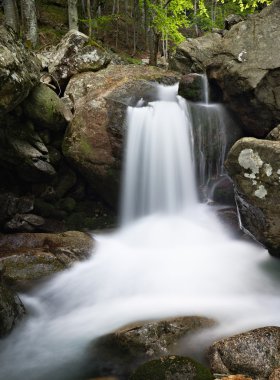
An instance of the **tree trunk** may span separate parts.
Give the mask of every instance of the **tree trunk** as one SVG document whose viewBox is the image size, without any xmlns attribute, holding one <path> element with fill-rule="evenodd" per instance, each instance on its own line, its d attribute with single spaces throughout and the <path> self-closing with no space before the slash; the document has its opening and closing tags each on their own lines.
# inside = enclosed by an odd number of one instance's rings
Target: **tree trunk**
<svg viewBox="0 0 280 380">
<path fill-rule="evenodd" d="M 150 52 L 149 61 L 149 65 L 156 66 L 157 66 L 157 57 L 159 48 L 160 36 L 159 34 L 151 30 L 150 31 L 150 39 L 149 43 L 150 47 L 149 48 Z"/>
<path fill-rule="evenodd" d="M 38 41 L 38 33 L 37 20 L 36 9 L 35 0 L 21 0 L 21 11 L 22 21 L 23 37 L 25 44 L 29 47 L 34 47 L 37 45 Z"/>
<path fill-rule="evenodd" d="M 19 17 L 17 5 L 15 0 L 4 0 L 3 4 L 5 17 L 5 24 L 9 26 L 13 29 L 17 36 L 19 35 Z"/>
<path fill-rule="evenodd" d="M 91 1 L 89 0 L 87 0 L 87 10 L 88 26 L 88 35 L 90 39 L 92 36 L 92 26 L 91 9 Z"/>
<path fill-rule="evenodd" d="M 77 0 L 68 0 L 68 16 L 69 30 L 74 29 L 74 30 L 78 30 L 78 15 L 77 4 Z"/>
</svg>

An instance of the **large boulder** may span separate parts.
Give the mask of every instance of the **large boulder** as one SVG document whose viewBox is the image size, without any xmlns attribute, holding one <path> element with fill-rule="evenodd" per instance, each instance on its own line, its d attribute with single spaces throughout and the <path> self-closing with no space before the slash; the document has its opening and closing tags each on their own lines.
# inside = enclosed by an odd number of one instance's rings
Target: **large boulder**
<svg viewBox="0 0 280 380">
<path fill-rule="evenodd" d="M 259 14 L 255 14 L 240 22 L 233 26 L 225 35 L 219 47 L 219 52 L 213 58 L 207 69 L 208 74 L 211 80 L 217 83 L 223 92 L 224 100 L 239 116 L 246 130 L 251 136 L 258 137 L 264 137 L 280 120 L 280 56 L 277 48 L 280 44 L 280 0 L 274 0 L 273 4 L 265 8 Z"/>
<path fill-rule="evenodd" d="M 0 272 L 0 338 L 4 336 L 9 333 L 17 322 L 21 319 L 25 312 L 24 308 L 19 298 L 12 290 L 5 286 L 6 285 L 3 283 Z"/>
<path fill-rule="evenodd" d="M 32 281 L 38 280 L 69 267 L 75 262 L 84 259 L 90 255 L 94 246 L 94 241 L 92 237 L 86 233 L 75 231 L 68 231 L 68 232 L 56 234 L 44 233 L 20 233 L 8 235 L 0 235 L 0 264 L 3 269 L 3 277 L 7 283 L 19 288 L 32 283 Z"/>
<path fill-rule="evenodd" d="M 251 138 L 244 138 L 237 141 L 230 150 L 226 163 L 227 170 L 234 182 L 236 194 L 236 199 L 243 228 L 251 233 L 255 238 L 266 246 L 271 254 L 280 257 L 280 207 L 279 202 L 280 180 L 280 168 L 279 164 L 280 148 L 280 141 L 262 140 Z"/>
<path fill-rule="evenodd" d="M 169 319 L 131 324 L 120 329 L 95 341 L 92 347 L 91 354 L 93 358 L 94 373 L 101 375 L 116 375 L 122 378 L 128 378 L 129 374 L 139 365 L 148 360 L 159 358 L 166 355 L 177 353 L 181 354 L 180 339 L 201 329 L 213 326 L 214 321 L 204 317 L 189 316 L 191 317 L 180 317 L 173 319 Z M 98 361 L 94 360 L 97 356 Z"/>
<path fill-rule="evenodd" d="M 222 38 L 221 34 L 215 33 L 210 33 L 198 38 L 189 38 L 178 46 L 176 52 L 170 62 L 170 68 L 179 71 L 184 74 L 195 73 L 205 73 L 207 67 L 212 61 L 215 55 L 219 53 L 220 45 Z"/>
<path fill-rule="evenodd" d="M 99 47 L 87 44 L 89 37 L 75 30 L 70 30 L 64 37 L 52 53 L 48 55 L 48 70 L 52 77 L 56 79 L 54 84 L 57 84 L 64 89 L 71 76 L 80 72 L 92 71 L 96 71 L 107 66 L 110 62 L 111 58 L 107 52 Z"/>
<path fill-rule="evenodd" d="M 27 99 L 23 103 L 24 112 L 27 118 L 33 121 L 35 125 L 39 128 L 45 128 L 50 129 L 56 131 L 63 129 L 71 119 L 71 114 L 66 107 L 63 102 L 53 90 L 47 86 L 41 83 L 37 87 L 33 88 Z"/>
<path fill-rule="evenodd" d="M 73 100 L 75 115 L 66 132 L 63 144 L 63 153 L 70 162 L 88 181 L 97 193 L 109 204 L 116 207 L 118 200 L 118 194 L 120 178 L 120 169 L 123 144 L 124 124 L 127 106 L 136 104 L 138 100 L 150 101 L 156 98 L 156 89 L 155 82 L 174 83 L 177 78 L 174 73 L 161 70 L 157 68 L 132 65 L 122 66 L 110 65 L 107 69 L 96 72 L 82 73 L 72 77 L 64 94 Z"/>
<path fill-rule="evenodd" d="M 36 58 L 23 47 L 23 45 L 16 41 L 16 39 L 12 31 L 0 25 L 0 104 L 0 115 L 13 109 L 28 96 L 30 89 L 34 87 L 38 83 L 40 78 L 39 73 L 39 65 Z"/>
<path fill-rule="evenodd" d="M 225 374 L 242 374 L 250 376 L 255 380 L 261 380 L 268 379 L 274 370 L 279 367 L 280 361 L 280 327 L 264 327 L 233 336 L 216 342 L 211 346 L 208 355 L 210 362 L 211 368 L 214 373 Z"/>
</svg>

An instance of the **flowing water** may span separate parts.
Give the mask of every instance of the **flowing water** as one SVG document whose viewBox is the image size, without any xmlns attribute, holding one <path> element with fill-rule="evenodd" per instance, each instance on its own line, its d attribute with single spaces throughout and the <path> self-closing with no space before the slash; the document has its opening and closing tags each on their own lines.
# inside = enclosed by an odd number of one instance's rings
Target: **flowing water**
<svg viewBox="0 0 280 380">
<path fill-rule="evenodd" d="M 199 105 L 195 111 L 176 95 L 176 87 L 164 91 L 160 101 L 151 102 L 145 107 L 129 108 L 127 122 L 128 135 L 124 182 L 122 227 L 110 235 L 97 236 L 97 248 L 90 259 L 53 278 L 30 294 L 20 296 L 28 309 L 29 315 L 0 346 L 0 379 L 19 380 L 57 380 L 82 379 L 83 355 L 92 340 L 125 324 L 135 321 L 183 315 L 199 315 L 215 318 L 219 323 L 217 328 L 197 338 L 201 350 L 214 338 L 246 329 L 268 325 L 279 325 L 279 262 L 273 260 L 261 246 L 249 241 L 234 239 L 217 218 L 212 207 L 199 203 L 195 183 L 202 179 L 207 184 L 206 176 L 221 175 L 222 167 L 220 163 L 211 166 L 206 162 L 195 167 L 196 155 L 207 157 L 202 144 L 197 143 L 197 126 L 193 124 L 204 108 L 208 109 L 215 106 Z M 207 117 L 200 124 L 207 128 L 207 124 L 218 118 Z M 216 130 L 216 139 L 221 135 L 223 140 L 223 133 Z M 194 174 L 198 166 L 200 175 Z M 221 157 L 226 153 L 222 150 Z"/>
</svg>

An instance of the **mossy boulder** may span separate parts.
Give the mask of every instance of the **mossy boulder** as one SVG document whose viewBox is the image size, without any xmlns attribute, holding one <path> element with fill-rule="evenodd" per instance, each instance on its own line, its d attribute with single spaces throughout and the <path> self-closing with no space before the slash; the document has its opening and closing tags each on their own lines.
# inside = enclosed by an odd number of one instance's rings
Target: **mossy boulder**
<svg viewBox="0 0 280 380">
<path fill-rule="evenodd" d="M 60 130 L 66 127 L 68 121 L 70 121 L 71 115 L 69 115 L 68 111 L 63 102 L 53 90 L 47 86 L 41 83 L 32 89 L 29 95 L 23 104 L 24 112 L 27 117 L 28 118 L 33 121 L 36 126 L 40 128 L 45 128 L 56 131 Z"/>
<path fill-rule="evenodd" d="M 130 378 L 130 380 L 175 380 L 212 380 L 213 376 L 209 370 L 201 364 L 191 358 L 179 356 L 170 356 L 166 357 L 163 357 L 159 359 L 147 362 L 140 366 Z"/>
<path fill-rule="evenodd" d="M 23 305 L 20 300 L 18 296 L 10 289 L 6 287 L 1 278 L 2 274 L 0 272 L 0 338 L 4 336 L 9 333 L 17 322 L 21 319 L 25 312 Z"/>
<path fill-rule="evenodd" d="M 177 79 L 177 74 L 161 70 L 157 68 L 132 65 L 124 66 L 112 65 L 105 69 L 95 73 L 89 72 L 76 75 L 72 77 L 64 93 L 73 100 L 75 115 L 66 132 L 63 144 L 63 153 L 70 162 L 87 180 L 97 194 L 111 206 L 117 207 L 119 195 L 121 159 L 123 149 L 124 123 L 127 106 L 136 104 L 137 100 L 143 99 L 149 101 L 156 98 L 155 82 L 174 83 Z"/>
</svg>

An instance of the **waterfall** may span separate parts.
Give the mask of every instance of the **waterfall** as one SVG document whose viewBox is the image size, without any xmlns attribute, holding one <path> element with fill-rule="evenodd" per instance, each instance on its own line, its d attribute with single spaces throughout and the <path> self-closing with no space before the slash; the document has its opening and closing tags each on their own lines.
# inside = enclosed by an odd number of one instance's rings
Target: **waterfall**
<svg viewBox="0 0 280 380">
<path fill-rule="evenodd" d="M 93 340 L 128 323 L 142 320 L 189 315 L 207 316 L 219 322 L 208 334 L 204 331 L 203 340 L 198 340 L 194 345 L 202 351 L 209 345 L 211 340 L 246 329 L 268 325 L 279 325 L 279 263 L 269 257 L 261 246 L 249 241 L 234 238 L 215 216 L 215 209 L 199 202 L 194 189 L 195 178 L 194 163 L 204 154 L 204 166 L 199 169 L 203 182 L 207 182 L 206 173 L 221 172 L 222 165 L 218 158 L 214 166 L 208 165 L 204 145 L 214 145 L 213 137 L 206 137 L 203 144 L 197 143 L 195 134 L 209 126 L 209 117 L 201 116 L 204 109 L 211 109 L 211 105 L 200 105 L 195 109 L 176 96 L 176 88 L 160 88 L 159 95 L 162 100 L 153 102 L 142 108 L 129 108 L 127 122 L 128 131 L 124 186 L 123 211 L 124 226 L 112 234 L 97 237 L 97 249 L 89 260 L 75 265 L 69 270 L 57 275 L 28 294 L 20 295 L 28 311 L 28 316 L 13 332 L 10 336 L 0 342 L 0 378 L 12 380 L 75 380 L 93 377 L 84 375 L 84 356 Z M 193 123 L 200 119 L 200 127 Z M 196 148 L 191 148 L 193 140 Z M 217 119 L 217 115 L 210 118 Z"/>
<path fill-rule="evenodd" d="M 162 85 L 159 89 L 159 97 L 164 100 L 149 103 L 146 107 L 129 107 L 127 114 L 127 137 L 124 176 L 124 186 L 122 194 L 122 220 L 124 224 L 128 223 L 142 216 L 159 212 L 167 212 L 172 213 L 195 203 L 196 199 L 196 194 L 192 153 L 191 135 L 192 133 L 190 115 L 188 110 L 180 100 L 176 98 L 177 86 L 165 89 Z"/>
</svg>

